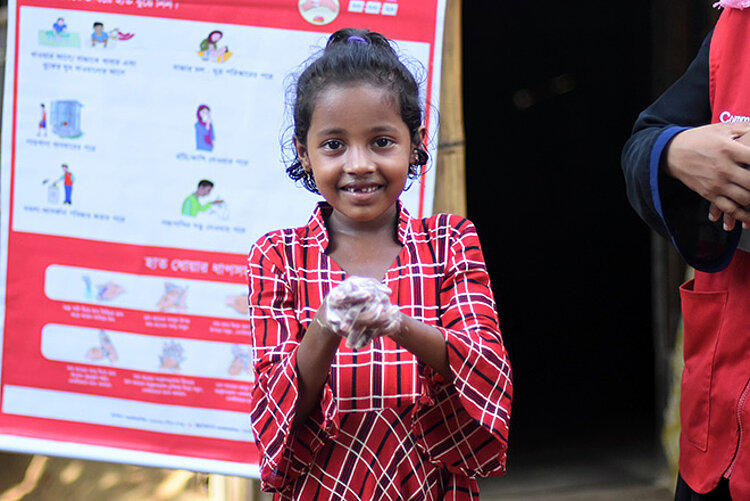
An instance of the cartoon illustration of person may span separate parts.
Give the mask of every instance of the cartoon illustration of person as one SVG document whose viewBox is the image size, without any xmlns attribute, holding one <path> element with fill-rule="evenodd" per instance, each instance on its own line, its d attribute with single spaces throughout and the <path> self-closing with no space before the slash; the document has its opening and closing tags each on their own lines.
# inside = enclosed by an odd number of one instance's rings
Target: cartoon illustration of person
<svg viewBox="0 0 750 501">
<path fill-rule="evenodd" d="M 180 371 L 180 365 L 185 359 L 183 352 L 184 351 L 181 345 L 175 341 L 164 342 L 162 350 L 162 354 L 159 356 L 160 364 L 159 368 L 165 370 L 176 371 Z"/>
<path fill-rule="evenodd" d="M 86 352 L 86 358 L 93 361 L 97 361 L 105 359 L 108 359 L 110 363 L 115 363 L 119 359 L 115 348 L 110 339 L 107 335 L 104 330 L 99 330 L 99 345 L 91 348 Z"/>
<path fill-rule="evenodd" d="M 45 104 L 41 103 L 40 106 L 40 110 L 41 114 L 40 119 L 38 126 L 37 136 L 47 136 L 47 113 L 46 109 Z"/>
<path fill-rule="evenodd" d="M 110 301 L 116 298 L 125 292 L 125 288 L 118 284 L 112 281 L 109 281 L 105 283 L 96 285 L 97 292 L 96 293 L 95 299 L 99 301 Z M 82 277 L 86 287 L 86 299 L 93 300 L 93 293 L 91 279 L 87 274 Z"/>
<path fill-rule="evenodd" d="M 198 53 L 203 60 L 209 60 L 219 62 L 224 62 L 232 55 L 227 46 L 219 47 L 218 44 L 219 40 L 223 37 L 223 33 L 218 30 L 213 30 L 206 38 L 202 40 L 199 47 L 200 49 Z"/>
<path fill-rule="evenodd" d="M 245 316 L 249 313 L 249 309 L 248 298 L 246 294 L 241 294 L 237 295 L 232 295 L 226 296 L 225 301 L 225 305 L 231 308 L 239 314 Z"/>
<path fill-rule="evenodd" d="M 63 17 L 59 17 L 56 22 L 52 25 L 53 31 L 56 37 L 60 37 L 66 33 L 67 27 Z"/>
<path fill-rule="evenodd" d="M 203 212 L 209 210 L 214 204 L 218 205 L 223 204 L 223 200 L 217 200 L 211 201 L 205 204 L 200 203 L 199 198 L 209 195 L 214 186 L 213 182 L 204 178 L 203 180 L 199 181 L 196 191 L 189 195 L 184 201 L 182 207 L 182 214 L 193 217 L 197 216 L 198 212 Z"/>
<path fill-rule="evenodd" d="M 187 310 L 186 302 L 187 286 L 181 287 L 170 282 L 165 282 L 165 290 L 157 304 L 159 311 L 163 312 L 172 309 L 183 312 Z"/>
<path fill-rule="evenodd" d="M 91 36 L 92 48 L 98 44 L 102 44 L 106 48 L 109 37 L 109 34 L 104 31 L 103 23 L 96 21 L 98 22 L 94 22 L 93 27 L 94 31 Z"/>
<path fill-rule="evenodd" d="M 213 151 L 215 135 L 214 128 L 211 119 L 211 110 L 207 105 L 201 104 L 197 109 L 196 114 L 197 120 L 195 124 L 196 144 L 196 149 L 206 151 Z"/>
<path fill-rule="evenodd" d="M 62 181 L 64 189 L 65 197 L 63 204 L 72 204 L 72 194 L 73 184 L 75 180 L 75 176 L 70 172 L 68 164 L 62 164 L 61 167 L 63 171 L 63 175 L 59 179 L 53 183 L 53 186 L 56 187 L 58 183 Z"/>
<path fill-rule="evenodd" d="M 68 27 L 63 17 L 58 17 L 55 22 L 51 24 L 51 29 L 43 29 L 38 31 L 38 41 L 40 45 L 43 45 L 59 47 L 80 47 L 80 35 L 77 33 L 68 31 Z"/>
<path fill-rule="evenodd" d="M 233 359 L 227 371 L 232 377 L 244 372 L 252 373 L 251 359 L 252 360 L 250 348 L 244 349 L 240 346 L 236 345 L 232 347 L 232 353 Z"/>
</svg>

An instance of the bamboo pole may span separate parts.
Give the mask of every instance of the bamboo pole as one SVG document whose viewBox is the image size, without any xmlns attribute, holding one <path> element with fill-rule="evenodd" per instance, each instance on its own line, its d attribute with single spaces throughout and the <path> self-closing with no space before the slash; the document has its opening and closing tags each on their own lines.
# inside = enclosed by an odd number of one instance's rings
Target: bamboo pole
<svg viewBox="0 0 750 501">
<path fill-rule="evenodd" d="M 446 212 L 466 216 L 467 212 L 466 178 L 465 173 L 465 145 L 462 90 L 462 53 L 461 0 L 447 0 L 446 6 L 441 78 L 439 140 L 436 167 L 436 174 L 433 213 Z"/>
</svg>

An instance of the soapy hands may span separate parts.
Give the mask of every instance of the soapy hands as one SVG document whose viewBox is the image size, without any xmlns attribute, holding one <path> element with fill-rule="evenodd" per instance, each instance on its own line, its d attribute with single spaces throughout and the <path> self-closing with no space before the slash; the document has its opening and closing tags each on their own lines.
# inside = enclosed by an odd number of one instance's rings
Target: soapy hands
<svg viewBox="0 0 750 501">
<path fill-rule="evenodd" d="M 318 319 L 322 326 L 329 329 L 338 335 L 346 338 L 346 347 L 353 349 L 359 349 L 367 344 L 376 337 L 396 333 L 400 327 L 401 317 L 398 306 L 391 304 L 389 299 L 390 289 L 375 279 L 354 276 L 347 279 L 330 292 L 323 307 L 325 308 L 324 320 Z"/>
</svg>

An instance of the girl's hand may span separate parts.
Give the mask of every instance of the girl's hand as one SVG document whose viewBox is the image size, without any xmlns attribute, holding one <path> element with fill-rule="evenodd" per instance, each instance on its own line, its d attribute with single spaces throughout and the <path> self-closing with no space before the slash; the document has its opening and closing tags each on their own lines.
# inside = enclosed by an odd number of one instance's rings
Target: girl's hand
<svg viewBox="0 0 750 501">
<path fill-rule="evenodd" d="M 383 284 L 372 278 L 350 277 L 333 290 L 325 300 L 324 320 L 320 324 L 346 339 L 347 348 L 358 349 L 366 345 L 374 338 L 378 336 L 391 334 L 400 328 L 401 317 L 398 306 L 392 305 L 389 298 L 390 290 Z"/>
</svg>

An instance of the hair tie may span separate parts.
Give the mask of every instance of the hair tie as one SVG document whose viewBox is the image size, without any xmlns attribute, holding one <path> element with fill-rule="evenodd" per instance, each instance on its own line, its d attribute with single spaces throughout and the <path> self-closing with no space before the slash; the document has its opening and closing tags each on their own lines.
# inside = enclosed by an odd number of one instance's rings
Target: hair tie
<svg viewBox="0 0 750 501">
<path fill-rule="evenodd" d="M 368 41 L 364 38 L 356 35 L 352 35 L 347 38 L 347 43 L 354 42 L 361 43 L 367 45 L 368 45 Z"/>
</svg>

